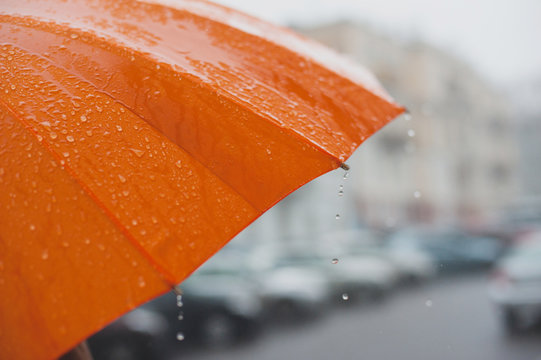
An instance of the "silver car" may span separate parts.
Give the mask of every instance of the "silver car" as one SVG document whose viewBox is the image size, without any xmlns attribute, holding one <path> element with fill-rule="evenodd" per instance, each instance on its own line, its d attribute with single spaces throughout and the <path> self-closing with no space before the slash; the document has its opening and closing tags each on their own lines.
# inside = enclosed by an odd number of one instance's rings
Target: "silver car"
<svg viewBox="0 0 541 360">
<path fill-rule="evenodd" d="M 489 284 L 489 294 L 492 300 L 498 307 L 501 313 L 502 322 L 506 330 L 510 333 L 515 333 L 541 320 L 541 232 L 514 246 L 496 265 Z"/>
</svg>

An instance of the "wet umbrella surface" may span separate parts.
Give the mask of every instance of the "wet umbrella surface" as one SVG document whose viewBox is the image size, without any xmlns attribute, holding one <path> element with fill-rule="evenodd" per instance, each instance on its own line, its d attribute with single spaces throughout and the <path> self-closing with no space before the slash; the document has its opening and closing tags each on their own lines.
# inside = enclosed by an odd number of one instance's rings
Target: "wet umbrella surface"
<svg viewBox="0 0 541 360">
<path fill-rule="evenodd" d="M 293 190 L 321 174 L 341 166 L 362 141 L 404 110 L 393 102 L 368 72 L 343 60 L 327 50 L 289 32 L 225 8 L 201 1 L 180 1 L 172 7 L 136 1 L 5 1 L 0 12 L 0 319 L 0 357 L 8 359 L 47 359 L 60 355 L 120 315 L 178 284 L 252 221 Z"/>
</svg>

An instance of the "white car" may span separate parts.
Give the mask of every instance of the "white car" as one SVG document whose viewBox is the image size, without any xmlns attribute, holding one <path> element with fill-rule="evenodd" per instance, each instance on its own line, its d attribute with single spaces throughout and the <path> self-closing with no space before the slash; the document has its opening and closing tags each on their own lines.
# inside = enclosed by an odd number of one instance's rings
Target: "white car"
<svg viewBox="0 0 541 360">
<path fill-rule="evenodd" d="M 528 241 L 523 242 L 513 247 L 495 266 L 489 285 L 489 294 L 491 299 L 499 308 L 505 329 L 510 333 L 514 333 L 532 324 L 541 320 L 541 233 L 537 233 Z"/>
</svg>

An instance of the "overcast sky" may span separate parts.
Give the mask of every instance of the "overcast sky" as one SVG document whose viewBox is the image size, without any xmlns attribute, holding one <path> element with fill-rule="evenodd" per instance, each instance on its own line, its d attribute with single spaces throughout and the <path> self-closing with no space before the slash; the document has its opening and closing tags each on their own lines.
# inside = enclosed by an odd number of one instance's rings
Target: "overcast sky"
<svg viewBox="0 0 541 360">
<path fill-rule="evenodd" d="M 461 57 L 494 82 L 503 86 L 541 76 L 541 0 L 348 0 L 214 0 L 275 23 L 286 24 L 308 24 L 342 18 L 356 19 L 394 36 L 407 37 L 416 37 L 448 50 Z"/>
</svg>

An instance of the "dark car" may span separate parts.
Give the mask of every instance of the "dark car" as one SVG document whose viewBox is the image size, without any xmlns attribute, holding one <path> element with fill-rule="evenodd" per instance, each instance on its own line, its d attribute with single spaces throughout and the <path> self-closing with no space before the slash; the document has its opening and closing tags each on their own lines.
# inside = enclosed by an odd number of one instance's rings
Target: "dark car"
<svg viewBox="0 0 541 360">
<path fill-rule="evenodd" d="M 89 344 L 96 359 L 113 360 L 135 359 L 139 360 L 167 358 L 168 354 L 188 345 L 212 347 L 224 346 L 252 338 L 258 331 L 261 309 L 261 301 L 253 283 L 248 280 L 229 275 L 196 273 L 182 283 L 180 287 L 183 292 L 181 306 L 178 306 L 176 295 L 170 292 L 136 309 L 122 317 L 89 339 Z"/>
<path fill-rule="evenodd" d="M 415 249 L 423 252 L 431 257 L 440 273 L 455 273 L 465 271 L 490 267 L 501 255 L 506 247 L 500 239 L 486 236 L 479 236 L 471 234 L 452 228 L 410 228 L 398 231 L 390 236 L 388 240 L 388 247 L 392 250 L 400 250 Z"/>
</svg>

